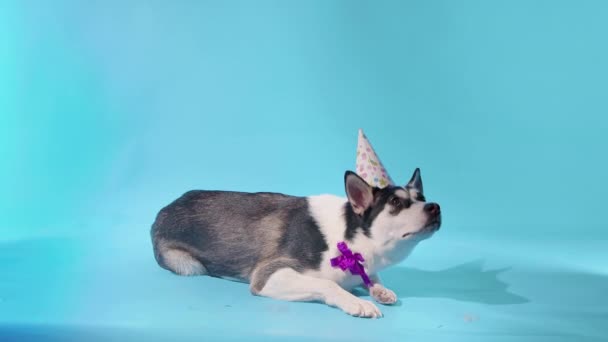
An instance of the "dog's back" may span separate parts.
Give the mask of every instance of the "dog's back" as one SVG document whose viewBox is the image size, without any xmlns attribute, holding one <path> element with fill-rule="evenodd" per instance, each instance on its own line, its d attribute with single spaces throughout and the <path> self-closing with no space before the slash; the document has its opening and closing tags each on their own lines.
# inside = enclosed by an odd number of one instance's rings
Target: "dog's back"
<svg viewBox="0 0 608 342">
<path fill-rule="evenodd" d="M 204 274 L 250 282 L 255 269 L 261 265 L 268 270 L 268 264 L 277 263 L 276 267 L 292 267 L 296 269 L 316 268 L 320 264 L 322 252 L 327 250 L 327 245 L 319 228 L 309 212 L 307 198 L 273 193 L 250 193 L 219 191 L 190 191 L 185 194 L 161 210 L 157 216 L 151 231 L 155 257 L 160 266 L 180 275 L 193 275 Z"/>
</svg>

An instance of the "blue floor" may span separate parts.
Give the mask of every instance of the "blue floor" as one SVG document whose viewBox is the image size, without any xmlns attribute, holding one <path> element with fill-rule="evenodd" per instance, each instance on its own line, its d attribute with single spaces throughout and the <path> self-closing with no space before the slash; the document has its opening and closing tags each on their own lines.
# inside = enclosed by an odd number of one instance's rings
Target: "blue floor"
<svg viewBox="0 0 608 342">
<path fill-rule="evenodd" d="M 97 237 L 63 238 L 47 238 L 2 243 L 0 250 L 0 341 L 42 340 L 47 341 L 118 341 L 129 340 L 162 341 L 172 339 L 206 341 L 331 341 L 530 341 L 606 341 L 608 337 L 608 268 L 600 247 L 607 241 L 572 240 L 531 237 L 525 241 L 500 237 L 489 240 L 463 238 L 449 227 L 424 244 L 403 264 L 382 273 L 386 286 L 396 291 L 400 299 L 397 305 L 380 307 L 386 317 L 376 320 L 352 318 L 338 310 L 314 303 L 288 303 L 249 295 L 247 285 L 208 277 L 177 277 L 158 267 L 153 259 L 147 237 L 147 227 L 142 226 L 141 234 L 119 241 Z"/>
</svg>

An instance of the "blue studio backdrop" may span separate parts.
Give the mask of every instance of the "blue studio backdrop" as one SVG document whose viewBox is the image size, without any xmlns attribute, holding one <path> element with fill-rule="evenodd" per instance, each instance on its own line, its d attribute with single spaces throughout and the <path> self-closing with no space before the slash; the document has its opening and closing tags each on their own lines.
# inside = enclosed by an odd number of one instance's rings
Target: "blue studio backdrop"
<svg viewBox="0 0 608 342">
<path fill-rule="evenodd" d="M 608 228 L 604 215 L 608 169 L 606 132 L 608 128 L 608 2 L 598 0 L 460 1 L 13 1 L 0 3 L 0 340 L 130 340 L 359 341 L 603 341 L 608 340 Z M 357 130 L 363 128 L 395 181 L 406 183 L 415 167 L 421 167 L 427 199 L 441 203 L 444 223 L 438 234 L 421 244 L 407 261 L 380 274 L 401 299 L 396 306 L 380 307 L 386 317 L 378 320 L 356 319 L 320 304 L 282 302 L 249 295 L 248 285 L 206 277 L 177 277 L 155 265 L 148 231 L 158 210 L 189 189 L 285 192 L 292 195 L 343 194 L 343 172 L 354 168 Z"/>
</svg>

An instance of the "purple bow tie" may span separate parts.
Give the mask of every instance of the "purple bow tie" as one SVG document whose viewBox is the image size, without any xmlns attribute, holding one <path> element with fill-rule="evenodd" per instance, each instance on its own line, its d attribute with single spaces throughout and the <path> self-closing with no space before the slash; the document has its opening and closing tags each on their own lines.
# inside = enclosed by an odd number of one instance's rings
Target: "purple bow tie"
<svg viewBox="0 0 608 342">
<path fill-rule="evenodd" d="M 338 267 L 344 271 L 348 269 L 352 275 L 360 275 L 364 283 L 367 287 L 371 287 L 373 284 L 370 279 L 366 273 L 362 264 L 364 260 L 363 256 L 359 253 L 353 253 L 348 247 L 345 242 L 341 242 L 336 245 L 338 249 L 342 254 L 330 260 L 332 267 Z"/>
</svg>

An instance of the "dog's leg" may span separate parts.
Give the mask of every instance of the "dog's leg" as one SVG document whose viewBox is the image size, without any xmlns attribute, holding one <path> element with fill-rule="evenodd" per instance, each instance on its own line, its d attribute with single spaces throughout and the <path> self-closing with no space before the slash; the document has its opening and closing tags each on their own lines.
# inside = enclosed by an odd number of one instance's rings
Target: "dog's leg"
<svg viewBox="0 0 608 342">
<path fill-rule="evenodd" d="M 379 303 L 389 305 L 387 304 L 392 304 L 396 303 L 398 299 L 396 295 L 392 290 L 385 288 L 382 284 L 380 279 L 378 275 L 371 275 L 370 278 L 373 283 L 373 285 L 369 290 L 371 296 Z"/>
<path fill-rule="evenodd" d="M 321 301 L 328 305 L 336 307 L 353 316 L 376 318 L 382 316 L 381 312 L 372 302 L 361 299 L 346 291 L 333 281 L 307 276 L 300 273 L 291 268 L 281 268 L 270 275 L 261 289 L 258 292 L 252 282 L 252 293 L 259 295 L 281 300 L 292 301 Z"/>
</svg>

